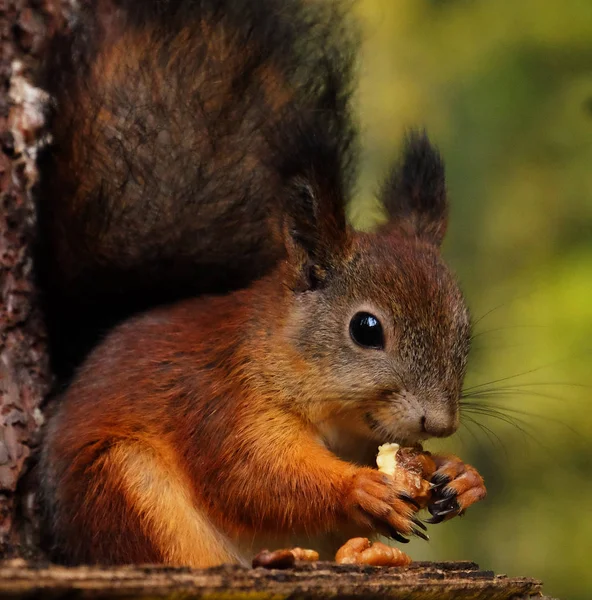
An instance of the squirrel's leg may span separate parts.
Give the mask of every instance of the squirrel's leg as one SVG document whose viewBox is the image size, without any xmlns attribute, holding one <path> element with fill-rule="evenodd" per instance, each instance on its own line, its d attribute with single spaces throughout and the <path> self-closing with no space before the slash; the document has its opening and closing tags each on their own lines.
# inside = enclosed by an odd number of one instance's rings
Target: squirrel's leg
<svg viewBox="0 0 592 600">
<path fill-rule="evenodd" d="M 117 442 L 86 468 L 84 476 L 74 473 L 62 482 L 60 493 L 65 501 L 64 506 L 72 508 L 71 515 L 62 514 L 60 519 L 71 519 L 66 526 L 63 522 L 60 529 L 66 532 L 66 547 L 75 554 L 69 558 L 74 561 L 117 564 L 161 562 L 166 564 L 200 567 L 239 562 L 239 558 L 233 545 L 211 522 L 206 514 L 199 509 L 191 493 L 192 488 L 185 474 L 177 468 L 165 446 L 130 440 Z"/>
<path fill-rule="evenodd" d="M 140 444 L 119 445 L 112 453 L 112 460 L 121 474 L 122 488 L 129 503 L 135 511 L 142 515 L 145 528 L 154 544 L 160 551 L 166 564 L 205 567 L 228 563 L 240 562 L 240 558 L 232 543 L 212 523 L 205 512 L 200 510 L 192 493 L 192 487 L 185 474 L 175 466 L 171 456 L 163 456 L 161 452 Z"/>
</svg>

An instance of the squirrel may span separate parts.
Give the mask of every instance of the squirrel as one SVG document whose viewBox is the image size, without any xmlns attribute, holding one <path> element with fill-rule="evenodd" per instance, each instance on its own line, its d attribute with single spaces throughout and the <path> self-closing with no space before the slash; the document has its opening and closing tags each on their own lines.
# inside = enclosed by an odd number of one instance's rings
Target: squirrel
<svg viewBox="0 0 592 600">
<path fill-rule="evenodd" d="M 410 133 L 401 159 L 383 185 L 379 199 L 389 219 L 374 233 L 356 232 L 345 218 L 355 171 L 355 132 L 350 113 L 352 51 L 342 42 L 345 18 L 338 5 L 300 0 L 106 0 L 82 7 L 71 32 L 58 41 L 46 85 L 55 99 L 52 146 L 43 158 L 39 211 L 40 243 L 36 266 L 46 310 L 54 365 L 65 380 L 45 430 L 39 467 L 41 491 L 53 559 L 68 563 L 158 563 L 204 567 L 229 562 L 245 563 L 262 545 L 314 544 L 328 556 L 350 535 L 381 533 L 404 543 L 411 534 L 426 538 L 412 488 L 372 467 L 378 445 L 388 441 L 417 447 L 425 438 L 450 436 L 459 425 L 459 401 L 470 343 L 471 320 L 458 284 L 439 254 L 449 214 L 443 161 L 424 133 Z M 474 468 L 451 455 L 433 455 L 431 524 L 452 518 L 486 495 L 483 480 Z"/>
</svg>

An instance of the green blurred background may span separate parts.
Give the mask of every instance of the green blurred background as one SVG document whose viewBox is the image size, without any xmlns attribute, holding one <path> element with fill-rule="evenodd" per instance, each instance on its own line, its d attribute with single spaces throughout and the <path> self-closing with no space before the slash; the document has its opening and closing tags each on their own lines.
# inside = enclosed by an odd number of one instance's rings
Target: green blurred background
<svg viewBox="0 0 592 600">
<path fill-rule="evenodd" d="M 408 127 L 424 125 L 446 160 L 452 210 L 445 254 L 459 276 L 476 321 L 474 344 L 466 387 L 475 386 L 477 412 L 466 412 L 459 434 L 427 448 L 453 450 L 480 469 L 488 484 L 489 498 L 462 518 L 431 528 L 431 542 L 414 541 L 407 547 L 414 560 L 470 559 L 498 572 L 542 578 L 546 593 L 565 600 L 592 599 L 592 451 L 592 157 L 592 0 L 358 0 L 356 10 L 364 27 L 359 102 L 363 138 L 363 166 L 353 218 L 363 228 L 375 221 L 373 196 Z M 498 419 L 483 413 L 499 410 Z"/>
</svg>

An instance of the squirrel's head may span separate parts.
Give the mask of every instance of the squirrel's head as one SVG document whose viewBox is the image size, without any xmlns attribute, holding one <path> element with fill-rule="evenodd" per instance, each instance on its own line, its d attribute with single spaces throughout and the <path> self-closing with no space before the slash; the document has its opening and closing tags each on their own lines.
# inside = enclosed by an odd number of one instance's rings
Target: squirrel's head
<svg viewBox="0 0 592 600">
<path fill-rule="evenodd" d="M 346 223 L 343 186 L 335 175 L 341 171 L 329 162 L 321 174 L 314 169 L 294 179 L 294 192 L 284 228 L 287 257 L 284 267 L 291 296 L 291 307 L 283 329 L 295 384 L 297 409 L 321 429 L 337 426 L 374 440 L 412 444 L 426 438 L 451 435 L 459 424 L 459 398 L 465 373 L 470 337 L 470 321 L 464 300 L 454 277 L 440 257 L 440 246 L 446 229 L 447 204 L 443 162 L 424 134 L 409 135 L 402 162 L 392 171 L 380 197 L 388 215 L 388 223 L 372 234 L 354 232 Z"/>
</svg>

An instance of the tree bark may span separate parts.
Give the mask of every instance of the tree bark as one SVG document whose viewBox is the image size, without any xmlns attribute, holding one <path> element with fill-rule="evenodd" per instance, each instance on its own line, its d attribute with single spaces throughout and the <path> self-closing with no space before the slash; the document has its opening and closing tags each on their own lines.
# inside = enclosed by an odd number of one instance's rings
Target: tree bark
<svg viewBox="0 0 592 600">
<path fill-rule="evenodd" d="M 31 82 L 53 32 L 64 23 L 62 2 L 58 0 L 0 0 L 0 357 L 0 556 L 31 555 L 36 542 L 27 538 L 27 511 L 18 511 L 17 494 L 24 500 L 22 506 L 31 508 L 32 494 L 16 488 L 37 443 L 39 430 L 43 420 L 40 405 L 51 384 L 44 327 L 35 292 L 32 264 L 32 248 L 35 232 L 35 208 L 31 192 L 37 180 L 36 154 L 45 137 L 43 112 L 46 95 Z"/>
</svg>

